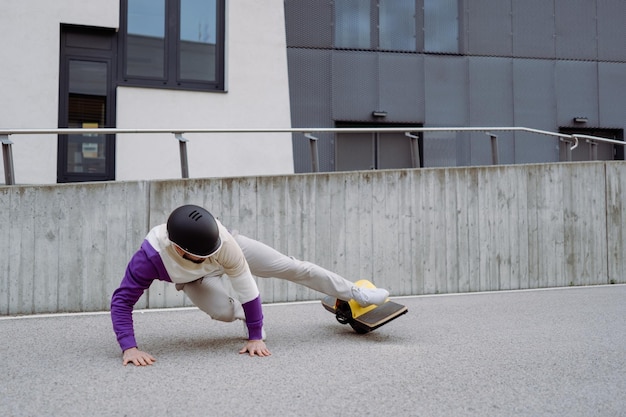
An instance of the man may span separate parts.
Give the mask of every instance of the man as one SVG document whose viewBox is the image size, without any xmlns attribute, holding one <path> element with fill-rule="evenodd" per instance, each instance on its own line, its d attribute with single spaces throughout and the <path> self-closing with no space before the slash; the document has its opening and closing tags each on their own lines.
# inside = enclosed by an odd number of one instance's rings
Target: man
<svg viewBox="0 0 626 417">
<path fill-rule="evenodd" d="M 262 243 L 234 232 L 232 234 L 204 208 L 193 205 L 184 205 L 174 210 L 168 218 L 167 223 L 154 227 L 147 235 L 140 248 L 131 258 L 119 288 L 112 294 L 111 315 L 114 330 L 123 353 L 123 366 L 132 363 L 137 366 L 151 365 L 155 360 L 153 356 L 139 349 L 134 335 L 132 313 L 134 306 L 143 293 L 155 279 L 175 283 L 177 290 L 182 290 L 197 307 L 216 320 L 230 322 L 239 319 L 245 322 L 248 340 L 240 352 L 255 356 L 268 356 L 272 354 L 264 343 L 262 306 L 259 291 L 253 276 L 286 279 L 343 300 L 355 299 L 361 306 L 384 303 L 389 294 L 387 290 L 356 287 L 353 283 L 338 275 L 314 264 L 289 257 Z M 224 274 L 229 277 L 237 298 L 230 297 L 220 278 Z"/>
</svg>

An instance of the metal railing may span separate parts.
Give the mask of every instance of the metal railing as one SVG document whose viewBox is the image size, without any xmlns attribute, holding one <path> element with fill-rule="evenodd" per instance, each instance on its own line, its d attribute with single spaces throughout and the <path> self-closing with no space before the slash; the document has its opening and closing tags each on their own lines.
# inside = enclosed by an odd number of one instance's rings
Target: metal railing
<svg viewBox="0 0 626 417">
<path fill-rule="evenodd" d="M 566 144 L 566 160 L 571 161 L 572 152 L 578 145 L 580 140 L 584 140 L 593 145 L 600 143 L 606 143 L 625 146 L 625 142 L 607 138 L 578 134 L 566 134 L 522 127 L 398 127 L 376 128 L 368 127 L 366 128 L 284 128 L 270 129 L 266 128 L 256 129 L 138 129 L 112 128 L 68 128 L 46 129 L 0 129 L 0 141 L 2 145 L 5 180 L 5 185 L 15 185 L 15 179 L 11 135 L 41 135 L 45 134 L 70 135 L 95 134 L 99 135 L 116 134 L 172 134 L 179 144 L 179 148 L 182 178 L 189 178 L 187 150 L 186 145 L 188 141 L 183 135 L 201 133 L 209 134 L 214 133 L 300 133 L 310 140 L 312 170 L 317 173 L 319 169 L 319 162 L 316 133 L 404 133 L 411 141 L 411 158 L 414 169 L 420 167 L 420 159 L 417 133 L 436 132 L 482 132 L 491 137 L 492 164 L 499 165 L 498 136 L 494 133 L 501 132 L 525 132 L 548 136 L 555 137 Z M 592 159 L 597 158 L 597 147 L 592 145 Z"/>
</svg>

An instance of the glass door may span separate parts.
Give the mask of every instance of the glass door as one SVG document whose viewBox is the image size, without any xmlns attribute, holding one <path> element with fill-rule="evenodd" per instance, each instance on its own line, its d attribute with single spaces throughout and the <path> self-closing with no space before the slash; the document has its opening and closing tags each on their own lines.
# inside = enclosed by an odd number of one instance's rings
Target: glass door
<svg viewBox="0 0 626 417">
<path fill-rule="evenodd" d="M 114 101 L 115 93 L 111 71 L 114 67 L 107 45 L 115 45 L 112 36 L 110 43 L 102 39 L 100 43 L 92 41 L 93 33 L 84 29 L 67 28 L 62 34 L 62 43 L 60 95 L 59 126 L 71 128 L 93 128 L 114 127 Z M 115 140 L 114 135 L 88 133 L 84 134 L 59 135 L 58 171 L 57 178 L 58 183 L 71 182 L 113 180 L 115 172 Z"/>
</svg>

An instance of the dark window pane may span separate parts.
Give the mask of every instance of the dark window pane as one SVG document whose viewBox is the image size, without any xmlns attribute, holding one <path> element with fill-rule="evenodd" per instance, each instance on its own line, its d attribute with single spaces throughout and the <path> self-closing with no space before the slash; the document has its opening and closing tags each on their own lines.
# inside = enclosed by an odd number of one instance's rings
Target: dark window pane
<svg viewBox="0 0 626 417">
<path fill-rule="evenodd" d="M 180 79 L 185 80 L 216 81 L 216 54 L 217 32 L 217 9 L 216 0 L 181 0 L 179 52 L 180 56 L 179 66 Z"/>
<path fill-rule="evenodd" d="M 69 65 L 69 93 L 97 96 L 106 96 L 107 92 L 107 64 L 103 62 L 86 61 L 78 60 L 70 60 Z"/>
<path fill-rule="evenodd" d="M 72 60 L 69 63 L 69 89 L 68 112 L 68 128 L 93 128 L 104 127 L 106 122 L 107 86 L 107 63 L 99 62 Z M 67 151 L 67 173 L 92 173 L 105 174 L 105 135 L 87 134 L 84 135 L 69 135 Z"/>
<path fill-rule="evenodd" d="M 132 76 L 164 78 L 165 32 L 165 0 L 128 0 L 126 59 L 126 74 Z"/>
<path fill-rule="evenodd" d="M 380 0 L 379 7 L 379 48 L 386 50 L 416 51 L 415 24 L 416 21 L 415 16 L 416 13 L 414 0 Z"/>
<path fill-rule="evenodd" d="M 335 10 L 335 47 L 340 48 L 371 49 L 370 40 L 370 1 L 366 0 L 343 0 L 334 2 Z"/>
<path fill-rule="evenodd" d="M 101 174 L 105 174 L 106 165 L 105 150 L 105 135 L 93 135 L 89 137 L 89 135 L 68 135 L 67 160 L 67 173 L 78 173 Z"/>
<path fill-rule="evenodd" d="M 424 50 L 430 52 L 453 53 L 459 53 L 458 29 L 459 25 L 458 20 L 458 0 L 424 0 Z"/>
</svg>

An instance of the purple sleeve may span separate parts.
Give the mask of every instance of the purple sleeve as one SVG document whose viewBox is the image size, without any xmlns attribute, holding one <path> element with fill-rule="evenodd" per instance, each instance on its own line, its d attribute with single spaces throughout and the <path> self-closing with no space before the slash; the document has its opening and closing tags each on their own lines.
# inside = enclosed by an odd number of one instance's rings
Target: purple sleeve
<svg viewBox="0 0 626 417">
<path fill-rule="evenodd" d="M 263 339 L 262 335 L 263 321 L 262 305 L 260 295 L 254 299 L 246 303 L 242 304 L 244 312 L 246 319 L 246 323 L 248 330 L 249 336 L 249 340 L 261 340 Z"/>
<path fill-rule="evenodd" d="M 152 282 L 156 279 L 171 281 L 156 250 L 145 240 L 140 249 L 134 254 L 129 263 L 124 276 L 118 289 L 114 291 L 111 303 L 111 317 L 114 331 L 122 351 L 137 346 L 134 334 L 132 313 L 134 306 L 145 290 L 149 288 Z"/>
</svg>

